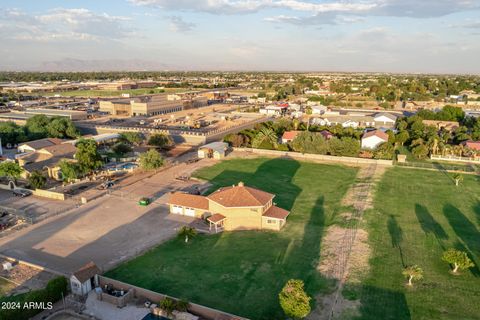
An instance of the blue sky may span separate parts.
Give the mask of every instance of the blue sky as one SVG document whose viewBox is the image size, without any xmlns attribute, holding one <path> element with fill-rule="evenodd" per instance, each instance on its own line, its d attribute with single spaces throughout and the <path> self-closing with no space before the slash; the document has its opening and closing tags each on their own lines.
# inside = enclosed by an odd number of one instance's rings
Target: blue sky
<svg viewBox="0 0 480 320">
<path fill-rule="evenodd" d="M 480 73 L 480 0 L 245 0 L 106 0 L 98 1 L 0 0 L 0 70 L 134 70 L 255 70 L 412 72 L 431 73 Z"/>
</svg>

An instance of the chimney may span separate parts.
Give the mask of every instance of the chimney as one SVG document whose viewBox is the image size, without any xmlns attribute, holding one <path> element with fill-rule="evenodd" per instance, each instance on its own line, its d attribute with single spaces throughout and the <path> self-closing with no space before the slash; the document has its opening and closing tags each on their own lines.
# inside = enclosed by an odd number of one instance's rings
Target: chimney
<svg viewBox="0 0 480 320">
<path fill-rule="evenodd" d="M 244 185 L 244 184 L 241 180 L 238 184 L 239 187 L 243 187 Z"/>
</svg>

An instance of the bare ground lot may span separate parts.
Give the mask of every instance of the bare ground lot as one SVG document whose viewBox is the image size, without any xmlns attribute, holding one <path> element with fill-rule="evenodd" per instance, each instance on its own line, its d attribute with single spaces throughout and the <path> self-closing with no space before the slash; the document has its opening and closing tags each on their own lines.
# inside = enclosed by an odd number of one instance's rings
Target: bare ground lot
<svg viewBox="0 0 480 320">
<path fill-rule="evenodd" d="M 174 236 L 178 227 L 194 222 L 192 218 L 180 216 L 169 216 L 165 202 L 169 191 L 187 188 L 196 182 L 185 182 L 174 179 L 178 175 L 184 175 L 200 167 L 210 165 L 210 161 L 202 161 L 189 165 L 181 165 L 161 172 L 151 177 L 120 188 L 111 194 L 100 198 L 62 215 L 51 218 L 0 239 L 0 253 L 10 257 L 23 260 L 43 266 L 59 272 L 68 273 L 72 272 L 92 260 L 101 268 L 106 270 L 123 261 L 136 255 L 153 246 Z M 155 202 L 144 208 L 136 203 L 141 196 L 154 196 Z"/>
</svg>

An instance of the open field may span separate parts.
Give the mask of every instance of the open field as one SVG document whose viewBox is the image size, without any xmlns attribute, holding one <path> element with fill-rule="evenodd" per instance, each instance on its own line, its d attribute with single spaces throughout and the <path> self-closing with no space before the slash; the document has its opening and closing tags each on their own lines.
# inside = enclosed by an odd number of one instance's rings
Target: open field
<svg viewBox="0 0 480 320">
<path fill-rule="evenodd" d="M 386 172 L 383 179 L 378 186 L 374 208 L 367 215 L 369 239 L 373 254 L 370 260 L 370 274 L 360 288 L 348 288 L 350 296 L 356 289 L 362 304 L 359 319 L 480 319 L 480 272 L 478 267 L 480 263 L 480 196 L 478 192 L 480 180 L 478 176 L 466 176 L 457 188 L 449 176 L 440 172 L 394 168 Z M 461 275 L 455 276 L 450 274 L 448 264 L 442 261 L 441 257 L 444 249 L 454 247 L 467 251 L 477 266 L 469 270 L 461 271 Z M 424 279 L 416 283 L 413 288 L 407 288 L 401 273 L 404 265 L 418 264 L 424 271 Z"/>
<path fill-rule="evenodd" d="M 357 168 L 299 162 L 293 160 L 257 158 L 248 160 L 238 159 L 224 161 L 212 167 L 200 170 L 196 176 L 210 181 L 213 185 L 210 191 L 242 181 L 247 185 L 259 188 L 277 195 L 275 201 L 278 206 L 291 210 L 286 227 L 280 232 L 241 231 L 199 236 L 186 245 L 181 239 L 175 239 L 161 245 L 142 256 L 124 264 L 109 272 L 107 276 L 136 285 L 254 319 L 278 319 L 284 317 L 278 302 L 278 293 L 289 278 L 299 278 L 305 280 L 308 293 L 313 296 L 318 293 L 329 289 L 329 283 L 317 270 L 321 247 L 321 240 L 326 226 L 336 221 L 341 211 L 340 201 L 355 179 Z"/>
<path fill-rule="evenodd" d="M 140 88 L 142 89 L 119 90 L 75 90 L 69 91 L 49 92 L 41 94 L 45 96 L 50 96 L 59 95 L 65 97 L 119 97 L 123 94 L 129 94 L 132 96 L 144 95 L 148 94 L 169 93 L 175 93 L 179 92 L 188 91 L 188 88 L 166 88 L 162 89 L 154 88 Z"/>
</svg>

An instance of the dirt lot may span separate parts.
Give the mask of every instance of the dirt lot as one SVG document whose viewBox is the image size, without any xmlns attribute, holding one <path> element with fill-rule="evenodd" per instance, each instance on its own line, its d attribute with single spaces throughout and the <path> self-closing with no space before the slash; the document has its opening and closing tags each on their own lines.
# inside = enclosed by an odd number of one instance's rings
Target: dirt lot
<svg viewBox="0 0 480 320">
<path fill-rule="evenodd" d="M 0 239 L 0 253 L 12 257 L 47 267 L 56 271 L 67 273 L 73 272 L 88 262 L 93 260 L 101 269 L 108 269 L 120 262 L 132 257 L 153 246 L 175 235 L 177 228 L 183 225 L 193 223 L 193 218 L 169 215 L 165 204 L 169 191 L 185 189 L 199 182 L 175 180 L 178 175 L 188 175 L 199 167 L 211 165 L 214 160 L 203 160 L 192 164 L 183 164 L 159 173 L 149 178 L 124 186 L 120 185 L 118 189 L 107 195 L 69 212 L 46 220 Z M 145 196 L 154 197 L 155 202 L 146 207 L 139 206 L 137 202 L 139 198 Z M 37 198 L 28 197 L 31 202 Z M 49 207 L 40 207 L 47 211 Z"/>
</svg>

